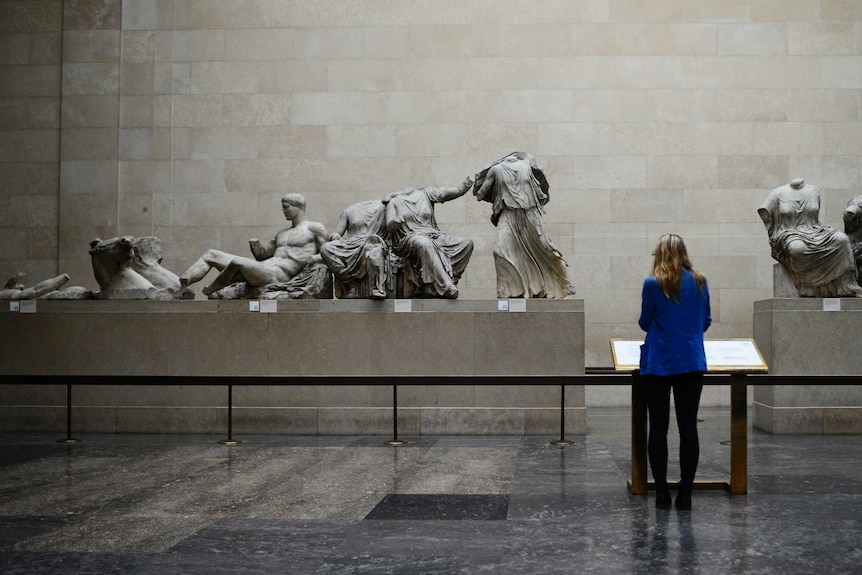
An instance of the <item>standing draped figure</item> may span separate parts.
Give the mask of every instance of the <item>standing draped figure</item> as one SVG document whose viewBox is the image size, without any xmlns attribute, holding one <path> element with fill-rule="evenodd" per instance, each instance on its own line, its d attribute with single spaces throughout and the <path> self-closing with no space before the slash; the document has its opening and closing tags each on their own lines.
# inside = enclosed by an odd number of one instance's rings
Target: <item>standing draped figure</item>
<svg viewBox="0 0 862 575">
<path fill-rule="evenodd" d="M 531 155 L 523 152 L 514 152 L 494 162 L 477 174 L 473 193 L 479 201 L 486 201 L 492 204 L 491 222 L 497 227 L 497 234 L 493 250 L 497 280 L 497 297 L 563 298 L 576 292 L 567 274 L 567 263 L 548 235 L 543 223 L 544 206 L 549 200 L 548 190 L 549 186 L 542 170 Z"/>
</svg>

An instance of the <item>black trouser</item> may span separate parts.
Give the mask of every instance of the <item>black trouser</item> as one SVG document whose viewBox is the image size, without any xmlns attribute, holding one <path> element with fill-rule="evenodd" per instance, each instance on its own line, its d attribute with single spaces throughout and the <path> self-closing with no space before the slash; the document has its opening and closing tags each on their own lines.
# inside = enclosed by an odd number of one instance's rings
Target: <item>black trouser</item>
<svg viewBox="0 0 862 575">
<path fill-rule="evenodd" d="M 697 428 L 697 416 L 703 384 L 703 374 L 699 371 L 665 376 L 644 375 L 641 380 L 645 386 L 648 406 L 649 427 L 648 450 L 649 461 L 657 491 L 667 490 L 667 477 L 668 455 L 667 437 L 670 417 L 670 394 L 673 390 L 676 417 L 680 438 L 680 474 L 679 491 L 691 491 L 699 459 L 699 442 Z"/>
</svg>

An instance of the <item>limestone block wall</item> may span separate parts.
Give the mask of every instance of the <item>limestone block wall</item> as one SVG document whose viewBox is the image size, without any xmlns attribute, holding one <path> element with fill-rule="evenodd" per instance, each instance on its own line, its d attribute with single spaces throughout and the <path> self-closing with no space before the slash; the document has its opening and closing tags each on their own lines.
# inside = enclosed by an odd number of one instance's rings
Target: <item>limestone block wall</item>
<svg viewBox="0 0 862 575">
<path fill-rule="evenodd" d="M 411 186 L 453 184 L 511 150 L 528 150 L 542 163 L 551 185 L 547 230 L 564 255 L 586 312 L 586 366 L 611 366 L 609 338 L 636 338 L 640 289 L 657 236 L 670 231 L 686 237 L 694 263 L 709 278 L 713 299 L 713 338 L 752 337 L 752 302 L 772 297 L 772 259 L 756 209 L 771 189 L 799 176 L 823 189 L 822 222 L 840 228 L 843 206 L 862 186 L 862 4 L 845 0 L 582 0 L 407 0 L 403 1 L 149 0 L 6 0 L 0 8 L 0 278 L 25 270 L 34 278 L 70 272 L 74 284 L 96 288 L 86 248 L 90 240 L 124 235 L 155 235 L 163 239 L 166 267 L 179 273 L 209 247 L 247 255 L 247 238 L 272 235 L 283 223 L 278 200 L 286 191 L 306 194 L 309 216 L 331 228 L 343 206 Z M 437 208 L 442 228 L 473 238 L 477 248 L 460 286 L 462 299 L 487 299 L 496 296 L 489 207 L 468 196 Z M 629 398 L 621 390 L 590 388 L 587 405 L 625 405 Z M 717 390 L 704 403 L 727 404 L 726 392 Z"/>
</svg>

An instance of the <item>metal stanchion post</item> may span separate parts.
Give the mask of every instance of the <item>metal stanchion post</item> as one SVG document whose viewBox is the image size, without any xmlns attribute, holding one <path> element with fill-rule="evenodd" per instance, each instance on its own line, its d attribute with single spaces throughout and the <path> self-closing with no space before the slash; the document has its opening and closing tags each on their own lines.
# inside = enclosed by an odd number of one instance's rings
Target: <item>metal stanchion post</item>
<svg viewBox="0 0 862 575">
<path fill-rule="evenodd" d="M 384 442 L 384 444 L 396 446 L 405 444 L 408 442 L 406 441 L 398 439 L 398 432 L 397 391 L 397 385 L 393 385 L 393 428 L 394 432 L 393 439 Z"/>
<path fill-rule="evenodd" d="M 228 385 L 228 436 L 226 439 L 218 441 L 219 444 L 228 445 L 233 445 L 240 444 L 241 441 L 233 439 L 232 434 L 232 385 Z"/>
<path fill-rule="evenodd" d="M 67 383 L 67 411 L 66 415 L 67 423 L 67 433 L 65 438 L 56 440 L 59 443 L 76 443 L 82 441 L 79 439 L 72 438 L 72 385 Z"/>
<path fill-rule="evenodd" d="M 565 439 L 565 384 L 561 384 L 560 405 L 560 439 L 549 442 L 554 445 L 566 445 L 571 444 L 574 442 Z"/>
</svg>

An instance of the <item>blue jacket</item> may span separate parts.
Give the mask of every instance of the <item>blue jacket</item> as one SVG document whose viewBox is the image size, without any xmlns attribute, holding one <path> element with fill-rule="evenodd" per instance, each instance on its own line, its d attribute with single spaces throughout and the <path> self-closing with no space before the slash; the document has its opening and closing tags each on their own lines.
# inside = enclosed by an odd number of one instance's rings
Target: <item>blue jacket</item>
<svg viewBox="0 0 862 575">
<path fill-rule="evenodd" d="M 704 278 L 704 291 L 702 296 L 692 271 L 684 270 L 679 301 L 675 303 L 666 297 L 654 276 L 648 277 L 644 282 L 642 293 L 642 308 L 638 324 L 647 334 L 641 349 L 640 370 L 642 374 L 664 376 L 696 371 L 705 372 L 707 368 L 703 342 L 703 334 L 711 324 L 709 292 Z"/>
</svg>

